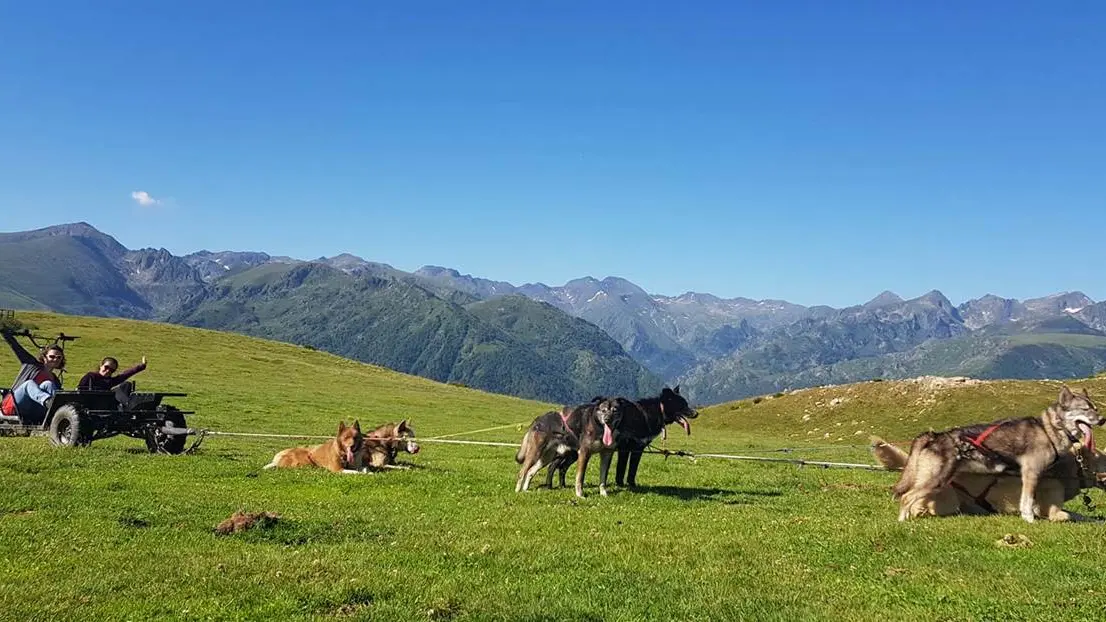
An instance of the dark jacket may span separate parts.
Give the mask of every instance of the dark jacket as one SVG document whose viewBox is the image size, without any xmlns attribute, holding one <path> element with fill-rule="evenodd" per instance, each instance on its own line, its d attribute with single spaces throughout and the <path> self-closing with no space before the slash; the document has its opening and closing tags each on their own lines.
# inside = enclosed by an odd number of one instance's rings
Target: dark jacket
<svg viewBox="0 0 1106 622">
<path fill-rule="evenodd" d="M 141 363 L 137 365 L 113 376 L 109 377 L 104 376 L 97 371 L 91 371 L 85 374 L 80 380 L 77 388 L 81 391 L 109 391 L 125 381 L 132 376 L 146 369 L 146 365 Z"/>
</svg>

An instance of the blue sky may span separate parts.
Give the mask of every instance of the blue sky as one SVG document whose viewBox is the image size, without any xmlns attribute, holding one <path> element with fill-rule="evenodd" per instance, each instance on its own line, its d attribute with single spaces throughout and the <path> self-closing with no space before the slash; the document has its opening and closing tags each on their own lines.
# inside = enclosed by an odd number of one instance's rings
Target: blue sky
<svg viewBox="0 0 1106 622">
<path fill-rule="evenodd" d="M 1106 2 L 772 2 L 410 2 L 195 2 L 3 3 L 0 22 L 0 230 L 15 231 L 84 219 L 131 248 L 164 247 L 179 255 L 198 250 L 257 250 L 303 258 L 348 252 L 409 271 L 433 263 L 491 279 L 558 285 L 578 276 L 622 276 L 657 294 L 699 292 L 841 306 L 863 302 L 887 288 L 909 298 L 937 288 L 956 303 L 988 292 L 1022 299 L 1077 288 L 1098 301 L 1106 298 L 1102 244 L 1106 207 Z"/>
</svg>

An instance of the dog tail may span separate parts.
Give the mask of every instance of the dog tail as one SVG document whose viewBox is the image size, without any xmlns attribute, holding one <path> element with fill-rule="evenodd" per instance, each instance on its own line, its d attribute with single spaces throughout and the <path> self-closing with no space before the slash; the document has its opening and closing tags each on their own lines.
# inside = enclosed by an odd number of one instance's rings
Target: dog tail
<svg viewBox="0 0 1106 622">
<path fill-rule="evenodd" d="M 917 462 L 920 455 L 924 452 L 927 445 L 934 440 L 934 434 L 931 432 L 927 432 L 920 435 L 913 440 L 909 454 L 903 467 L 902 474 L 899 480 L 892 488 L 895 497 L 898 498 L 913 488 L 916 480 Z"/>
<path fill-rule="evenodd" d="M 274 457 L 271 462 L 261 468 L 266 469 L 276 468 L 281 457 L 285 454 L 287 450 L 283 450 L 276 453 Z"/>
<path fill-rule="evenodd" d="M 879 463 L 889 470 L 901 470 L 905 468 L 908 458 L 908 454 L 900 448 L 891 444 L 876 436 L 872 436 L 870 439 L 872 453 Z"/>
<path fill-rule="evenodd" d="M 515 458 L 517 463 L 522 464 L 525 459 L 529 444 L 531 441 L 532 432 L 528 430 L 523 439 Z"/>
</svg>

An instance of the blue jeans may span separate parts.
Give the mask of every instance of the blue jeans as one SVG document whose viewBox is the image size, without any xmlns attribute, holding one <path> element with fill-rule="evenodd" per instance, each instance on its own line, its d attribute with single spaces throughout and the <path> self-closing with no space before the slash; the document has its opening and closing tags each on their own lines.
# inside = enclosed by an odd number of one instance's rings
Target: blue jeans
<svg viewBox="0 0 1106 622">
<path fill-rule="evenodd" d="M 45 402 L 59 389 L 51 379 L 38 384 L 29 379 L 14 389 L 13 396 L 17 409 L 21 416 L 36 414 L 41 416 L 46 414 Z"/>
</svg>

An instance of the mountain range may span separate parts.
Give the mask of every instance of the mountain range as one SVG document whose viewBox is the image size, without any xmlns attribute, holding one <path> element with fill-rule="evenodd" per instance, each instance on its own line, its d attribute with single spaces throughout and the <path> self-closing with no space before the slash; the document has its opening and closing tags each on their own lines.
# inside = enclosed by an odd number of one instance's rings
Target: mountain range
<svg viewBox="0 0 1106 622">
<path fill-rule="evenodd" d="M 348 254 L 304 260 L 258 252 L 202 251 L 179 257 L 163 249 L 130 250 L 85 222 L 0 235 L 0 306 L 18 309 L 45 309 L 74 314 L 139 318 L 233 331 L 306 345 L 413 374 L 498 392 L 562 402 L 585 400 L 600 393 L 642 395 L 678 382 L 698 404 L 821 384 L 931 374 L 1024 378 L 1088 376 L 1106 368 L 1106 305 L 1075 291 L 1022 301 L 989 294 L 954 306 L 939 290 L 906 301 L 888 290 L 866 303 L 841 309 L 689 292 L 675 297 L 651 294 L 624 278 L 579 278 L 556 287 L 538 283 L 517 285 L 462 274 L 451 268 L 427 266 L 410 273 Z"/>
</svg>

